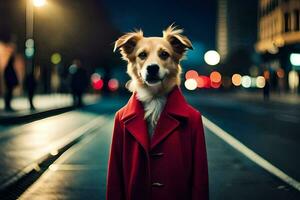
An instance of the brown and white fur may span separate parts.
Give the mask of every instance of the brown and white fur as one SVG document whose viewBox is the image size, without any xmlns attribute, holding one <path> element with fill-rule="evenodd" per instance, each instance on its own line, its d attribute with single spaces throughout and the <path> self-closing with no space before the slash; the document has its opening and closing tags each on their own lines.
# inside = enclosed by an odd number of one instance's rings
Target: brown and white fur
<svg viewBox="0 0 300 200">
<path fill-rule="evenodd" d="M 163 37 L 144 37 L 142 30 L 128 33 L 122 36 L 115 42 L 114 51 L 119 49 L 123 59 L 128 62 L 127 71 L 132 80 L 128 82 L 127 87 L 131 92 L 136 92 L 138 99 L 143 103 L 145 111 L 145 119 L 147 119 L 149 135 L 152 136 L 155 127 L 166 102 L 167 95 L 175 85 L 180 85 L 181 68 L 180 63 L 187 49 L 192 49 L 191 41 L 186 37 L 182 35 L 183 30 L 170 25 L 167 29 L 163 31 Z"/>
</svg>

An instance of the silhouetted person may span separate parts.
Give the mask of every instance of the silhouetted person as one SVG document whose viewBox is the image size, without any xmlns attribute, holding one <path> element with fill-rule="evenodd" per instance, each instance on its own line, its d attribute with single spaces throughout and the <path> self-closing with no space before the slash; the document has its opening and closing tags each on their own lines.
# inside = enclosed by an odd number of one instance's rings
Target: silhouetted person
<svg viewBox="0 0 300 200">
<path fill-rule="evenodd" d="M 73 97 L 74 106 L 81 107 L 82 105 L 83 107 L 82 96 L 86 89 L 88 85 L 88 81 L 87 74 L 86 70 L 82 67 L 81 63 L 79 60 L 75 60 L 71 66 L 70 66 L 69 70 L 71 77 L 71 90 Z"/>
<path fill-rule="evenodd" d="M 27 93 L 29 104 L 30 104 L 30 108 L 31 110 L 35 110 L 35 107 L 33 103 L 33 98 L 35 93 L 36 87 L 36 78 L 35 80 L 34 72 L 32 73 L 30 73 L 26 75 L 24 85 L 25 85 L 25 89 Z"/>
<path fill-rule="evenodd" d="M 270 96 L 270 84 L 268 79 L 265 80 L 265 85 L 263 89 L 263 94 L 265 102 L 266 101 L 268 101 Z"/>
<path fill-rule="evenodd" d="M 16 72 L 14 68 L 14 64 L 15 58 L 14 54 L 12 54 L 8 61 L 7 65 L 4 70 L 4 74 L 5 92 L 5 110 L 8 111 L 13 111 L 12 107 L 11 106 L 11 101 L 13 96 L 13 92 L 14 88 L 19 84 Z"/>
</svg>

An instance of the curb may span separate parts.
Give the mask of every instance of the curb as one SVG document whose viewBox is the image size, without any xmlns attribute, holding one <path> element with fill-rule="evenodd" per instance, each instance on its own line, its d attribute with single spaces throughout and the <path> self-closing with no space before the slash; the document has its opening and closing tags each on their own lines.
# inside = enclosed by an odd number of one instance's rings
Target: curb
<svg viewBox="0 0 300 200">
<path fill-rule="evenodd" d="M 45 155 L 36 161 L 20 170 L 17 174 L 14 175 L 5 182 L 0 185 L 0 200 L 11 199 L 16 199 L 45 172 L 52 163 L 57 159 L 66 151 L 74 145 L 81 141 L 84 137 L 94 132 L 98 126 L 103 124 L 108 120 L 104 117 L 100 116 L 89 123 L 72 132 L 71 136 L 65 140 L 70 140 L 68 141 L 56 141 L 57 144 L 52 147 L 53 150 L 49 152 Z M 100 119 L 102 121 L 99 123 Z M 63 142 L 63 144 L 58 144 Z"/>
<path fill-rule="evenodd" d="M 4 125 L 8 125 L 17 124 L 26 123 L 41 119 L 46 118 L 51 116 L 56 115 L 73 110 L 77 107 L 71 106 L 65 106 L 67 107 L 62 107 L 46 110 L 39 111 L 31 113 L 26 114 L 22 114 L 11 116 L 0 117 L 0 124 Z"/>
</svg>

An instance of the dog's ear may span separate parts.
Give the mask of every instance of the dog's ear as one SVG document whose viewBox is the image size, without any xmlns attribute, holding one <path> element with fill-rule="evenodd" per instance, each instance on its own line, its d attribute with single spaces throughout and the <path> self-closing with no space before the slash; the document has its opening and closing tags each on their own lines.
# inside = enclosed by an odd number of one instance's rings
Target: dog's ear
<svg viewBox="0 0 300 200">
<path fill-rule="evenodd" d="M 183 31 L 183 29 L 177 29 L 177 27 L 172 24 L 167 29 L 163 31 L 163 38 L 165 38 L 171 45 L 175 53 L 177 53 L 180 59 L 182 58 L 187 49 L 193 49 L 191 41 L 186 37 L 187 36 L 182 35 Z"/>
<path fill-rule="evenodd" d="M 133 52 L 136 45 L 139 40 L 143 38 L 143 32 L 140 30 L 138 31 L 127 33 L 119 38 L 115 43 L 113 51 L 120 50 L 121 53 L 124 59 L 125 59 Z"/>
</svg>

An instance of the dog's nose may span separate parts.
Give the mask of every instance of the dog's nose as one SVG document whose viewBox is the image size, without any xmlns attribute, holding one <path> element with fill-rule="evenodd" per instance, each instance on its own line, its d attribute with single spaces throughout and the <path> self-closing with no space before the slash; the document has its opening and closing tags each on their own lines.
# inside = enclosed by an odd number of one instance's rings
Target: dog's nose
<svg viewBox="0 0 300 200">
<path fill-rule="evenodd" d="M 159 66 L 157 64 L 154 64 L 147 66 L 147 69 L 148 75 L 153 76 L 157 75 L 157 74 L 159 70 Z"/>
</svg>

